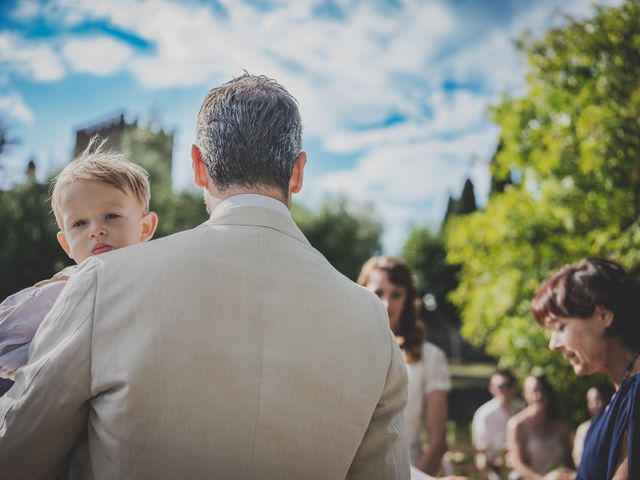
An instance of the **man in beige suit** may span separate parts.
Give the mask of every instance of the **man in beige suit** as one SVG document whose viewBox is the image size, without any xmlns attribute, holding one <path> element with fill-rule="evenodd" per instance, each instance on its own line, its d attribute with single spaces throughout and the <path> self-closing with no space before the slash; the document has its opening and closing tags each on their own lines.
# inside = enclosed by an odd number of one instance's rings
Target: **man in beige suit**
<svg viewBox="0 0 640 480">
<path fill-rule="evenodd" d="M 289 216 L 291 196 L 301 189 L 306 158 L 301 149 L 301 124 L 296 102 L 279 84 L 266 78 L 244 75 L 208 93 L 200 111 L 192 159 L 195 183 L 203 188 L 211 219 L 197 228 L 145 244 L 129 247 L 90 258 L 80 265 L 33 341 L 27 365 L 18 371 L 15 386 L 0 401 L 0 478 L 55 478 L 60 474 L 73 478 L 118 479 L 341 479 L 409 479 L 409 464 L 402 414 L 406 399 L 406 372 L 402 357 L 389 328 L 384 308 L 374 295 L 343 277 L 311 246 Z"/>
</svg>

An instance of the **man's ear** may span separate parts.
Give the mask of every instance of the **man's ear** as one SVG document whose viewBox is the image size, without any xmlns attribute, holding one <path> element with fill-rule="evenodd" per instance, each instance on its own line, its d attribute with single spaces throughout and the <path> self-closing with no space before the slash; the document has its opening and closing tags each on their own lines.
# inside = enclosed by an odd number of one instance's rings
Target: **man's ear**
<svg viewBox="0 0 640 480">
<path fill-rule="evenodd" d="M 298 155 L 294 163 L 290 180 L 289 187 L 289 198 L 293 194 L 299 193 L 302 188 L 304 174 L 304 170 L 307 160 L 307 156 L 305 152 L 301 151 Z"/>
<path fill-rule="evenodd" d="M 69 257 L 69 258 L 73 258 L 71 254 L 71 251 L 68 243 L 66 237 L 62 231 L 58 231 L 56 237 L 58 242 L 62 248 Z"/>
<path fill-rule="evenodd" d="M 148 241 L 152 238 L 157 226 L 158 222 L 158 217 L 156 213 L 151 211 L 144 214 L 142 221 L 142 226 L 140 238 L 140 242 Z"/>
<path fill-rule="evenodd" d="M 194 181 L 197 187 L 208 188 L 209 178 L 208 173 L 203 161 L 201 151 L 197 145 L 192 144 L 191 148 L 192 168 L 194 176 Z"/>
</svg>

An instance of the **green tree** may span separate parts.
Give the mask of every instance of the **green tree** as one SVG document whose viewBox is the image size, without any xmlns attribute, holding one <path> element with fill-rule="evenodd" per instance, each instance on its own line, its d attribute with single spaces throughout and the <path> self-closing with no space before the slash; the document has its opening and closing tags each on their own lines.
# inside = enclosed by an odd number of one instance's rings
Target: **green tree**
<svg viewBox="0 0 640 480">
<path fill-rule="evenodd" d="M 490 191 L 489 195 L 492 195 L 496 193 L 503 193 L 507 187 L 509 185 L 513 184 L 513 180 L 511 176 L 511 172 L 504 169 L 500 169 L 496 168 L 497 156 L 502 151 L 504 144 L 501 138 L 495 152 L 489 163 L 489 167 L 491 175 Z"/>
<path fill-rule="evenodd" d="M 208 218 L 203 202 L 202 195 L 198 192 L 187 190 L 176 193 L 172 189 L 171 181 L 172 165 L 173 135 L 162 130 L 155 131 L 149 127 L 144 128 L 135 126 L 126 130 L 122 137 L 119 149 L 128 155 L 130 160 L 142 166 L 149 174 L 151 189 L 151 203 L 150 208 L 157 213 L 159 218 L 158 227 L 154 238 L 158 238 L 197 226 Z"/>
<path fill-rule="evenodd" d="M 463 188 L 459 201 L 459 205 L 456 213 L 461 215 L 465 215 L 473 212 L 477 210 L 477 203 L 476 205 L 474 186 L 470 179 L 466 179 Z"/>
<path fill-rule="evenodd" d="M 458 286 L 457 277 L 459 266 L 450 263 L 447 259 L 447 249 L 443 234 L 451 218 L 466 215 L 477 210 L 473 183 L 467 178 L 458 199 L 450 195 L 444 219 L 438 232 L 434 231 L 428 226 L 413 226 L 402 251 L 402 256 L 414 274 L 418 295 L 422 300 L 419 315 L 425 321 L 427 328 L 427 337 L 442 348 L 456 361 L 470 354 L 476 355 L 481 352 L 474 352 L 468 349 L 459 334 L 460 318 L 458 308 L 451 302 L 449 295 Z"/>
<path fill-rule="evenodd" d="M 446 262 L 446 247 L 442 236 L 433 232 L 428 226 L 413 226 L 402 251 L 402 257 L 410 268 L 415 277 L 417 291 L 420 297 L 426 297 L 425 304 L 427 311 L 425 320 L 429 322 L 438 318 L 455 325 L 459 324 L 459 316 L 456 308 L 448 298 L 449 293 L 458 286 L 456 277 L 459 267 Z"/>
<path fill-rule="evenodd" d="M 56 239 L 57 227 L 50 212 L 49 191 L 48 184 L 38 184 L 33 176 L 29 176 L 24 184 L 7 191 L 0 190 L 0 253 L 0 300 L 37 281 L 47 278 L 71 262 L 59 245 Z M 4 122 L 0 118 L 0 157 L 8 146 L 19 142 L 11 137 Z"/>
<path fill-rule="evenodd" d="M 203 200 L 202 194 L 187 190 L 177 192 L 172 192 L 171 196 L 165 198 L 161 198 L 155 203 L 154 210 L 158 215 L 159 219 L 158 229 L 154 238 L 158 238 L 195 227 L 208 219 L 209 215 L 206 211 Z"/>
<path fill-rule="evenodd" d="M 294 219 L 313 247 L 322 253 L 336 269 L 353 280 L 356 279 L 363 264 L 370 257 L 379 254 L 381 250 L 381 242 L 382 226 L 369 206 L 350 205 L 346 198 L 335 198 L 325 201 L 318 211 L 313 211 L 294 203 L 292 214 Z"/>
<path fill-rule="evenodd" d="M 167 133 L 162 130 L 155 131 L 149 127 L 140 127 L 135 124 L 125 130 L 120 140 L 119 150 L 126 154 L 130 160 L 140 165 L 148 172 L 151 185 L 152 197 L 171 196 L 173 133 Z"/>
<path fill-rule="evenodd" d="M 477 210 L 477 205 L 476 203 L 474 186 L 471 180 L 467 178 L 464 184 L 463 189 L 459 198 L 455 198 L 451 196 L 449 198 L 443 222 L 445 225 L 449 217 L 459 215 L 465 215 L 473 212 Z"/>
<path fill-rule="evenodd" d="M 0 266 L 0 300 L 15 292 L 40 280 L 51 277 L 55 272 L 72 263 L 57 242 L 56 236 L 58 229 L 51 211 L 48 184 L 43 184 L 32 181 L 0 194 Z"/>
<path fill-rule="evenodd" d="M 447 208 L 440 230 L 436 232 L 428 226 L 413 226 L 402 250 L 402 255 L 415 276 L 418 295 L 424 299 L 425 310 L 422 314 L 427 323 L 433 325 L 437 323 L 459 327 L 459 314 L 457 309 L 448 298 L 450 293 L 458 286 L 456 277 L 460 267 L 447 261 L 447 249 L 443 234 L 449 219 L 459 216 L 464 216 L 477 210 L 473 182 L 467 178 L 459 198 L 449 197 Z"/>
<path fill-rule="evenodd" d="M 4 153 L 7 148 L 20 142 L 17 138 L 11 136 L 4 120 L 0 117 L 0 157 Z"/>
<path fill-rule="evenodd" d="M 460 285 L 451 297 L 461 310 L 466 336 L 498 358 L 503 366 L 514 368 L 522 376 L 542 369 L 574 409 L 581 410 L 586 379 L 576 379 L 566 361 L 547 349 L 547 335 L 530 316 L 530 299 L 540 282 L 563 264 L 576 261 L 585 255 L 600 255 L 615 259 L 635 270 L 640 264 L 640 251 L 636 248 L 640 237 L 640 82 L 640 1 L 628 0 L 619 7 L 598 7 L 593 18 L 582 21 L 568 19 L 565 26 L 550 31 L 540 40 L 524 39 L 519 43 L 529 60 L 528 93 L 520 98 L 506 98 L 492 110 L 494 118 L 501 128 L 501 145 L 492 164 L 492 174 L 497 178 L 518 179 L 491 195 L 485 211 L 452 220 L 447 229 L 448 260 L 461 265 Z"/>
</svg>

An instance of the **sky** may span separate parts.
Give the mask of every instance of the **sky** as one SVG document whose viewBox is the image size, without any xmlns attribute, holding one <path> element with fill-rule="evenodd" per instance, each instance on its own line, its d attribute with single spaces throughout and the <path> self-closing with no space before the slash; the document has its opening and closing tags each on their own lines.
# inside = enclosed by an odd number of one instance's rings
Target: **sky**
<svg viewBox="0 0 640 480">
<path fill-rule="evenodd" d="M 479 205 L 486 201 L 489 185 L 488 163 L 495 150 L 500 129 L 489 119 L 488 106 L 497 104 L 504 94 L 525 95 L 526 60 L 513 43 L 527 31 L 537 36 L 565 21 L 559 11 L 581 19 L 594 13 L 591 0 L 63 0 L 50 1 L 0 0 L 0 119 L 18 143 L 10 147 L 1 158 L 0 183 L 5 188 L 21 180 L 28 158 L 35 158 L 40 179 L 70 161 L 76 130 L 123 113 L 127 119 L 174 131 L 173 184 L 175 189 L 192 188 L 189 152 L 199 107 L 207 91 L 246 71 L 275 78 L 297 98 L 304 124 L 303 144 L 309 158 L 302 192 L 295 200 L 313 209 L 330 196 L 346 196 L 355 209 L 370 204 L 384 225 L 383 248 L 387 254 L 399 254 L 412 224 L 439 227 L 450 194 L 459 195 L 466 178 L 473 180 Z M 618 4 L 617 0 L 599 0 L 597 4 Z"/>
</svg>

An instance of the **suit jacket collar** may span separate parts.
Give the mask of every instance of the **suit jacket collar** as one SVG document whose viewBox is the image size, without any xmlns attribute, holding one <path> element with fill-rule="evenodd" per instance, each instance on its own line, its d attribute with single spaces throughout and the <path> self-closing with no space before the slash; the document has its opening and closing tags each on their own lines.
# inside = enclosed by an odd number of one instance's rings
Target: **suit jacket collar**
<svg viewBox="0 0 640 480">
<path fill-rule="evenodd" d="M 224 210 L 218 214 L 214 211 L 210 219 L 204 225 L 220 225 L 257 226 L 274 229 L 308 245 L 310 245 L 308 241 L 295 223 L 292 218 L 277 211 L 269 208 L 251 207 L 240 207 Z"/>
</svg>

